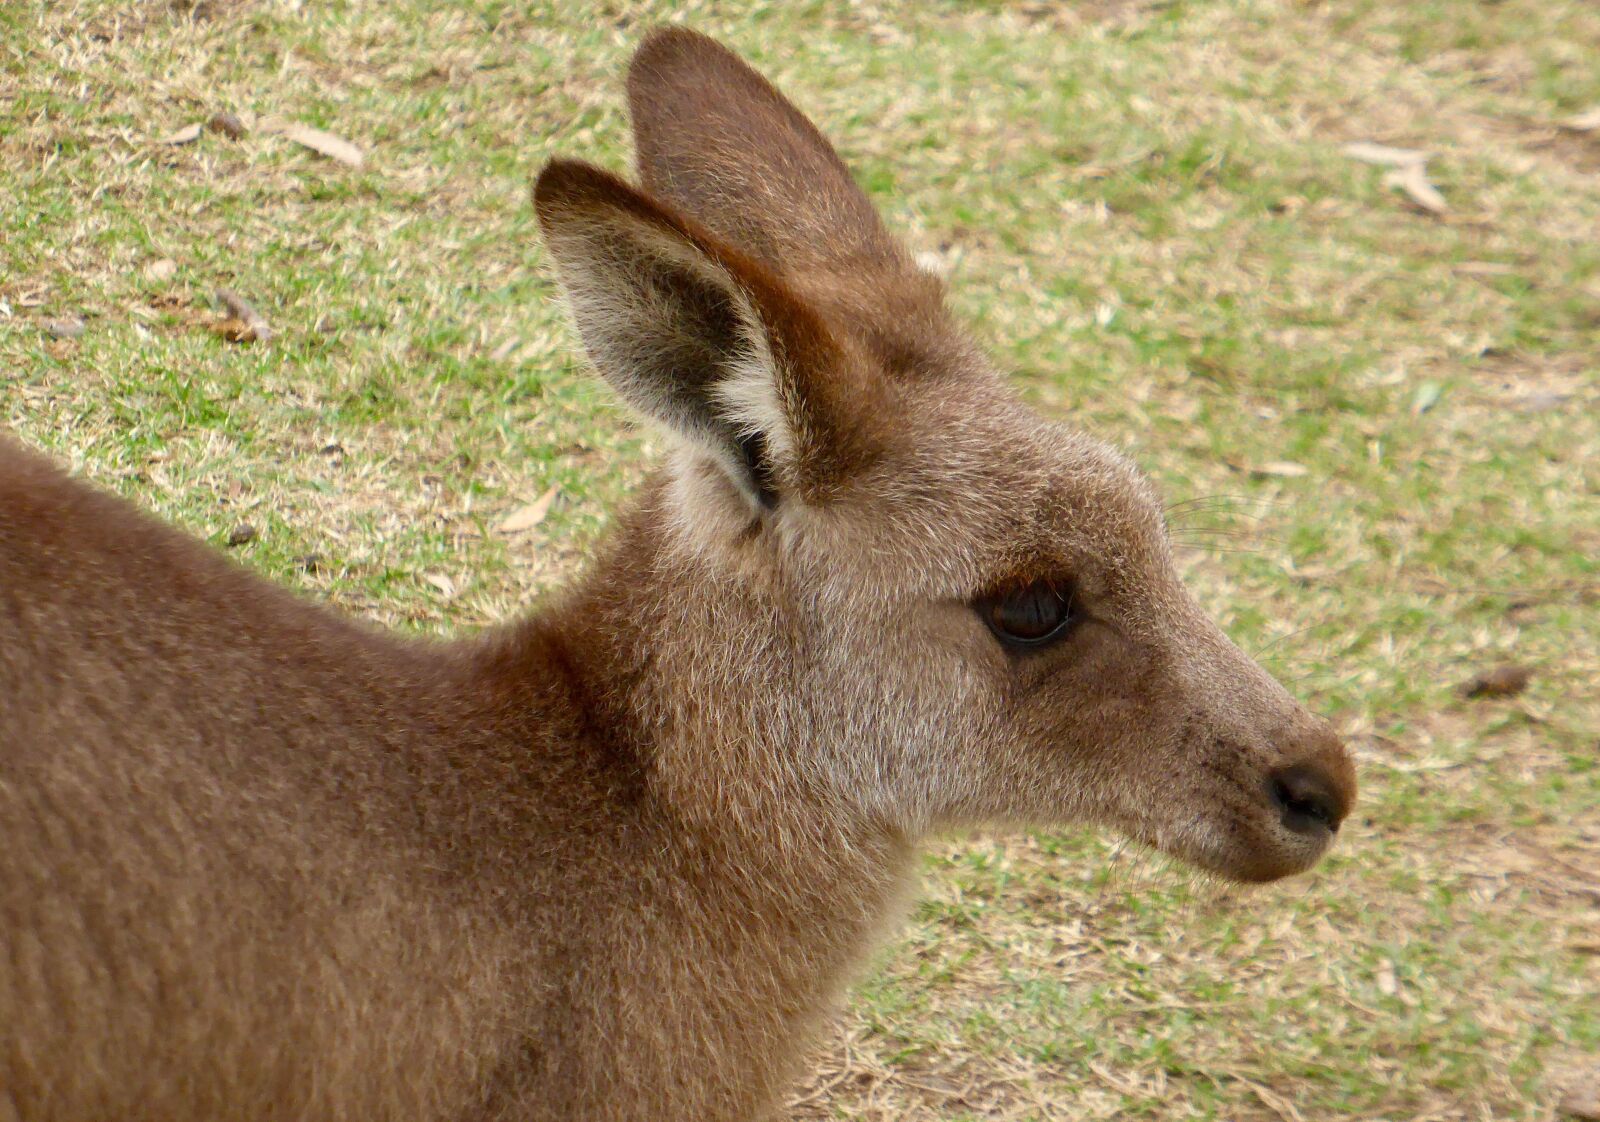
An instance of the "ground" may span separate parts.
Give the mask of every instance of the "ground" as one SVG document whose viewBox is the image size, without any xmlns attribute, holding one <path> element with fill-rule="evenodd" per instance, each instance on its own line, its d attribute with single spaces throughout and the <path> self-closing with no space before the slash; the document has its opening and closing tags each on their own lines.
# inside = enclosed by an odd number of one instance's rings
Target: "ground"
<svg viewBox="0 0 1600 1122">
<path fill-rule="evenodd" d="M 1040 408 L 1123 445 L 1171 500 L 1191 581 L 1230 632 L 1346 734 L 1359 760 L 1364 799 L 1332 858 L 1310 877 L 1250 892 L 1213 884 L 1085 832 L 973 835 L 936 844 L 912 921 L 855 991 L 794 1106 L 795 1119 L 1553 1119 L 1565 1074 L 1600 1057 L 1600 135 L 1581 116 L 1600 104 L 1600 8 L 1587 0 L 1199 0 L 1060 3 L 834 0 L 658 6 L 621 2 L 20 1 L 0 10 L 0 424 L 278 580 L 385 624 L 454 634 L 506 619 L 570 573 L 664 442 L 632 421 L 576 359 L 536 237 L 526 185 L 553 153 L 625 166 L 620 66 L 645 25 L 674 18 L 724 38 L 787 88 L 829 131 L 897 229 L 943 270 L 979 339 Z M 1462 682 L 1502 662 L 1532 669 L 1522 694 L 1465 699 Z M 231 287 L 270 323 L 272 339 L 240 342 L 214 301 Z M 1415 198 L 1386 180 L 1402 155 L 1346 151 L 1357 140 L 1428 153 Z M 319 126 L 361 149 L 354 168 L 283 135 L 284 121 Z M 166 141 L 222 112 L 239 128 Z"/>
</svg>

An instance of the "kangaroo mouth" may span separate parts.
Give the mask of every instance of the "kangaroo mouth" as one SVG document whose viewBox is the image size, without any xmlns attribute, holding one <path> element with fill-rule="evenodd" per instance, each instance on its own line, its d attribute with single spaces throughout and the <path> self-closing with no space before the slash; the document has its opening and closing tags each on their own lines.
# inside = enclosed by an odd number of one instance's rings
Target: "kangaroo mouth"
<svg viewBox="0 0 1600 1122">
<path fill-rule="evenodd" d="M 1158 819 L 1145 808 L 1142 839 L 1171 856 L 1229 880 L 1242 883 L 1263 883 L 1306 872 L 1326 854 L 1357 799 L 1356 777 L 1345 747 L 1331 732 L 1316 730 L 1279 743 L 1250 746 L 1245 738 L 1213 737 L 1209 750 L 1190 754 L 1200 780 L 1191 790 L 1188 814 Z"/>
<path fill-rule="evenodd" d="M 1142 821 L 1132 828 L 1122 823 L 1124 831 L 1136 840 L 1189 865 L 1236 883 L 1267 883 L 1311 870 L 1331 847 L 1345 810 L 1316 800 L 1305 800 L 1295 795 L 1292 783 L 1282 784 L 1271 777 L 1263 783 L 1260 796 L 1249 801 L 1226 797 L 1184 819 L 1162 822 Z"/>
<path fill-rule="evenodd" d="M 1183 836 L 1174 839 L 1167 831 L 1137 838 L 1167 855 L 1203 871 L 1236 883 L 1253 884 L 1268 883 L 1308 871 L 1315 866 L 1331 846 L 1332 834 L 1319 838 L 1303 836 L 1277 838 L 1233 836 L 1219 832 L 1207 832 L 1198 837 L 1191 831 L 1184 831 Z"/>
</svg>

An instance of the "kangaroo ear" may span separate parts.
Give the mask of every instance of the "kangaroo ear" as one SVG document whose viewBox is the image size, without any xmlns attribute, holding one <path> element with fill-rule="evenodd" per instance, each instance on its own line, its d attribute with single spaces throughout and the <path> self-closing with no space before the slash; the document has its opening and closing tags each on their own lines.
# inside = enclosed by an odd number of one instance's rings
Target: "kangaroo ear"
<svg viewBox="0 0 1600 1122">
<path fill-rule="evenodd" d="M 852 374 L 860 366 L 815 312 L 766 269 L 606 171 L 575 161 L 554 161 L 539 175 L 534 194 L 539 223 L 585 349 L 603 377 L 629 402 L 704 449 L 721 465 L 752 505 L 773 508 L 788 491 L 810 500 L 872 454 L 858 422 L 875 387 Z"/>
<path fill-rule="evenodd" d="M 819 267 L 838 270 L 845 266 L 911 269 L 905 250 L 887 233 L 879 216 L 836 152 L 813 123 L 760 75 L 718 42 L 683 28 L 667 27 L 650 31 L 632 59 L 627 84 L 639 176 L 647 190 L 679 207 L 730 243 L 746 249 L 770 267 L 793 271 Z"/>
</svg>

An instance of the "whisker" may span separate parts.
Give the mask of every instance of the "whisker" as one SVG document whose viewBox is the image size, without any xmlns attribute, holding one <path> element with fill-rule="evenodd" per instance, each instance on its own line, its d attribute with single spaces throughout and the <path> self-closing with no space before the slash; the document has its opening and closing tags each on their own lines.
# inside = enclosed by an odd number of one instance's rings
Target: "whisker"
<svg viewBox="0 0 1600 1122">
<path fill-rule="evenodd" d="M 1277 542 L 1281 540 L 1271 535 L 1262 535 L 1253 528 L 1237 528 L 1236 527 L 1183 527 L 1174 533 L 1174 537 L 1178 538 L 1196 535 L 1202 535 L 1218 537 L 1248 538 L 1270 542 Z"/>
<path fill-rule="evenodd" d="M 1264 551 L 1260 548 L 1243 547 L 1231 548 L 1217 545 L 1211 542 L 1196 542 L 1178 541 L 1177 544 L 1213 554 L 1236 554 L 1261 555 Z"/>
<path fill-rule="evenodd" d="M 1261 517 L 1244 508 L 1276 508 L 1288 506 L 1287 500 L 1266 498 L 1262 496 L 1235 494 L 1221 494 L 1195 497 L 1166 504 L 1165 509 L 1169 514 L 1182 512 L 1211 510 L 1236 512 L 1247 517 Z"/>
</svg>

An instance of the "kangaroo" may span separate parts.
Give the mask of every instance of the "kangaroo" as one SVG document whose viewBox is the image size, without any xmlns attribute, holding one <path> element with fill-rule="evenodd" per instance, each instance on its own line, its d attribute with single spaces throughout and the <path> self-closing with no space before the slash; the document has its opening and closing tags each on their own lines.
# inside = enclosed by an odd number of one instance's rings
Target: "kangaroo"
<svg viewBox="0 0 1600 1122">
<path fill-rule="evenodd" d="M 387 635 L 295 597 L 9 442 L 0 448 L 0 1118 L 26 1122 L 385 1119 L 710 1122 L 774 1117 L 813 1032 L 906 899 L 917 841 L 932 831 L 978 823 L 1096 823 L 1227 878 L 1261 882 L 1307 870 L 1325 850 L 1355 797 L 1355 774 L 1338 738 L 1225 637 L 1181 587 L 1153 487 L 1116 451 L 1027 410 L 945 310 L 941 281 L 914 265 L 817 128 L 767 82 L 712 39 L 673 28 L 646 36 L 626 81 L 642 188 L 588 164 L 556 160 L 538 175 L 533 204 L 577 331 L 593 365 L 618 394 L 673 434 L 675 451 L 616 523 L 583 576 L 528 617 L 475 638 L 443 643 Z"/>
</svg>

